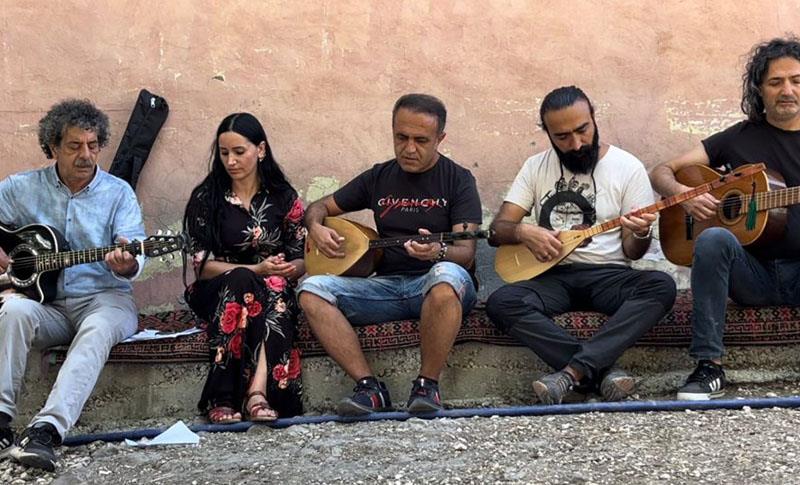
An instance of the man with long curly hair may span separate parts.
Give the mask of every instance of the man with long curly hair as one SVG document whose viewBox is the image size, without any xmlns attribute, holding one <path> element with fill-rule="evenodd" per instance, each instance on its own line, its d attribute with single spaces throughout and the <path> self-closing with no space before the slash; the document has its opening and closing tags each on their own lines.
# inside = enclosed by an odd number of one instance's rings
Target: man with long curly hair
<svg viewBox="0 0 800 485">
<path fill-rule="evenodd" d="M 691 283 L 694 298 L 693 309 L 693 335 L 689 354 L 698 361 L 697 367 L 677 393 L 678 399 L 705 400 L 723 396 L 726 380 L 722 365 L 726 303 L 728 296 L 740 305 L 800 305 L 800 205 L 788 207 L 788 223 L 784 236 L 770 245 L 766 251 L 756 252 L 744 247 L 732 232 L 722 227 L 711 227 L 696 235 Z M 752 50 L 743 76 L 741 108 L 748 118 L 712 136 L 690 151 L 653 169 L 651 179 L 656 190 L 666 197 L 690 189 L 676 180 L 675 172 L 694 163 L 718 167 L 729 163 L 733 169 L 745 163 L 764 162 L 768 168 L 781 175 L 789 187 L 800 185 L 800 41 L 795 35 L 758 44 Z M 707 220 L 720 209 L 720 201 L 707 194 L 682 203 L 685 211 L 697 221 Z"/>
</svg>

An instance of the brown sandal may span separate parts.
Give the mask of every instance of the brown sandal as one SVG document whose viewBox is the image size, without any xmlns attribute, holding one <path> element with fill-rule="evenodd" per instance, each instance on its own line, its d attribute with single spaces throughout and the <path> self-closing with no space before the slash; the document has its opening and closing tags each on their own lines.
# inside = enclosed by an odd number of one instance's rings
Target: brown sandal
<svg viewBox="0 0 800 485">
<path fill-rule="evenodd" d="M 241 417 L 235 417 L 238 413 L 236 410 L 229 406 L 224 405 L 220 405 L 209 410 L 207 414 L 208 420 L 213 424 L 231 424 L 238 423 L 242 421 Z"/>
<path fill-rule="evenodd" d="M 248 420 L 252 422 L 266 422 L 275 421 L 278 417 L 277 412 L 271 408 L 267 400 L 265 393 L 260 391 L 253 391 L 246 395 L 243 405 L 243 416 Z M 254 396 L 260 396 L 264 398 L 264 401 L 257 402 L 247 408 L 247 405 Z M 262 411 L 267 411 L 267 415 L 259 415 L 257 414 Z"/>
</svg>

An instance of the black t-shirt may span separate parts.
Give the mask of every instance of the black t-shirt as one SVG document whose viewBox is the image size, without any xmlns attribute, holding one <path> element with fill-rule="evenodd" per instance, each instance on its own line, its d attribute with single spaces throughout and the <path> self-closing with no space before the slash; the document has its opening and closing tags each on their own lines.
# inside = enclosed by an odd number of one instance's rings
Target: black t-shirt
<svg viewBox="0 0 800 485">
<path fill-rule="evenodd" d="M 377 230 L 381 238 L 416 235 L 421 227 L 434 233 L 451 231 L 454 225 L 465 223 L 482 224 L 482 209 L 475 181 L 470 171 L 458 165 L 441 154 L 435 166 L 424 173 L 410 173 L 403 171 L 395 159 L 375 165 L 352 180 L 333 194 L 334 201 L 344 212 L 372 209 Z M 385 248 L 383 258 L 376 271 L 378 275 L 401 274 L 424 274 L 434 264 L 430 261 L 422 261 L 408 256 L 404 246 Z"/>
<path fill-rule="evenodd" d="M 760 122 L 742 121 L 723 131 L 713 135 L 702 142 L 712 167 L 719 167 L 727 163 L 733 168 L 749 163 L 765 163 L 768 169 L 776 172 L 783 177 L 788 187 L 800 185 L 800 131 L 787 131 L 777 128 L 765 121 Z M 779 258 L 800 258 L 800 205 L 788 206 L 788 225 L 784 238 L 770 247 L 770 257 Z"/>
</svg>

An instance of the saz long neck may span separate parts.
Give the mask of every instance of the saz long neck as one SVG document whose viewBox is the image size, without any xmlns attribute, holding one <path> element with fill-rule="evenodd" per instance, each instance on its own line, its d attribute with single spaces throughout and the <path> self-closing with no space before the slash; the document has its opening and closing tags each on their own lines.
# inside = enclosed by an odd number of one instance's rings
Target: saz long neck
<svg viewBox="0 0 800 485">
<path fill-rule="evenodd" d="M 369 243 L 369 248 L 372 249 L 399 246 L 403 245 L 406 241 L 414 241 L 422 243 L 441 242 L 449 242 L 457 240 L 474 239 L 484 239 L 489 237 L 488 231 L 482 230 L 476 231 L 452 232 L 429 234 L 431 235 L 421 235 L 405 236 L 371 240 Z"/>
</svg>

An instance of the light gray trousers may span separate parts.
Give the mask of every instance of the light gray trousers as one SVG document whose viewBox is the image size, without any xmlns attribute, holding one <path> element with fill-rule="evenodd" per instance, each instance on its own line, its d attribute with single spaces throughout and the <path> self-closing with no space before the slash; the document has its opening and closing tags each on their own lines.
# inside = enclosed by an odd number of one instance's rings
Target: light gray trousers
<svg viewBox="0 0 800 485">
<path fill-rule="evenodd" d="M 135 333 L 137 326 L 137 310 L 131 294 L 123 291 L 109 290 L 84 297 L 60 299 L 44 305 L 32 300 L 17 298 L 7 300 L 0 309 L 0 411 L 16 418 L 16 405 L 25 371 L 28 354 L 31 348 L 41 349 L 53 346 L 70 344 L 66 359 L 60 370 L 45 405 L 30 423 L 50 422 L 57 430 L 63 439 L 68 431 L 76 422 L 93 389 L 113 346 Z"/>
</svg>

